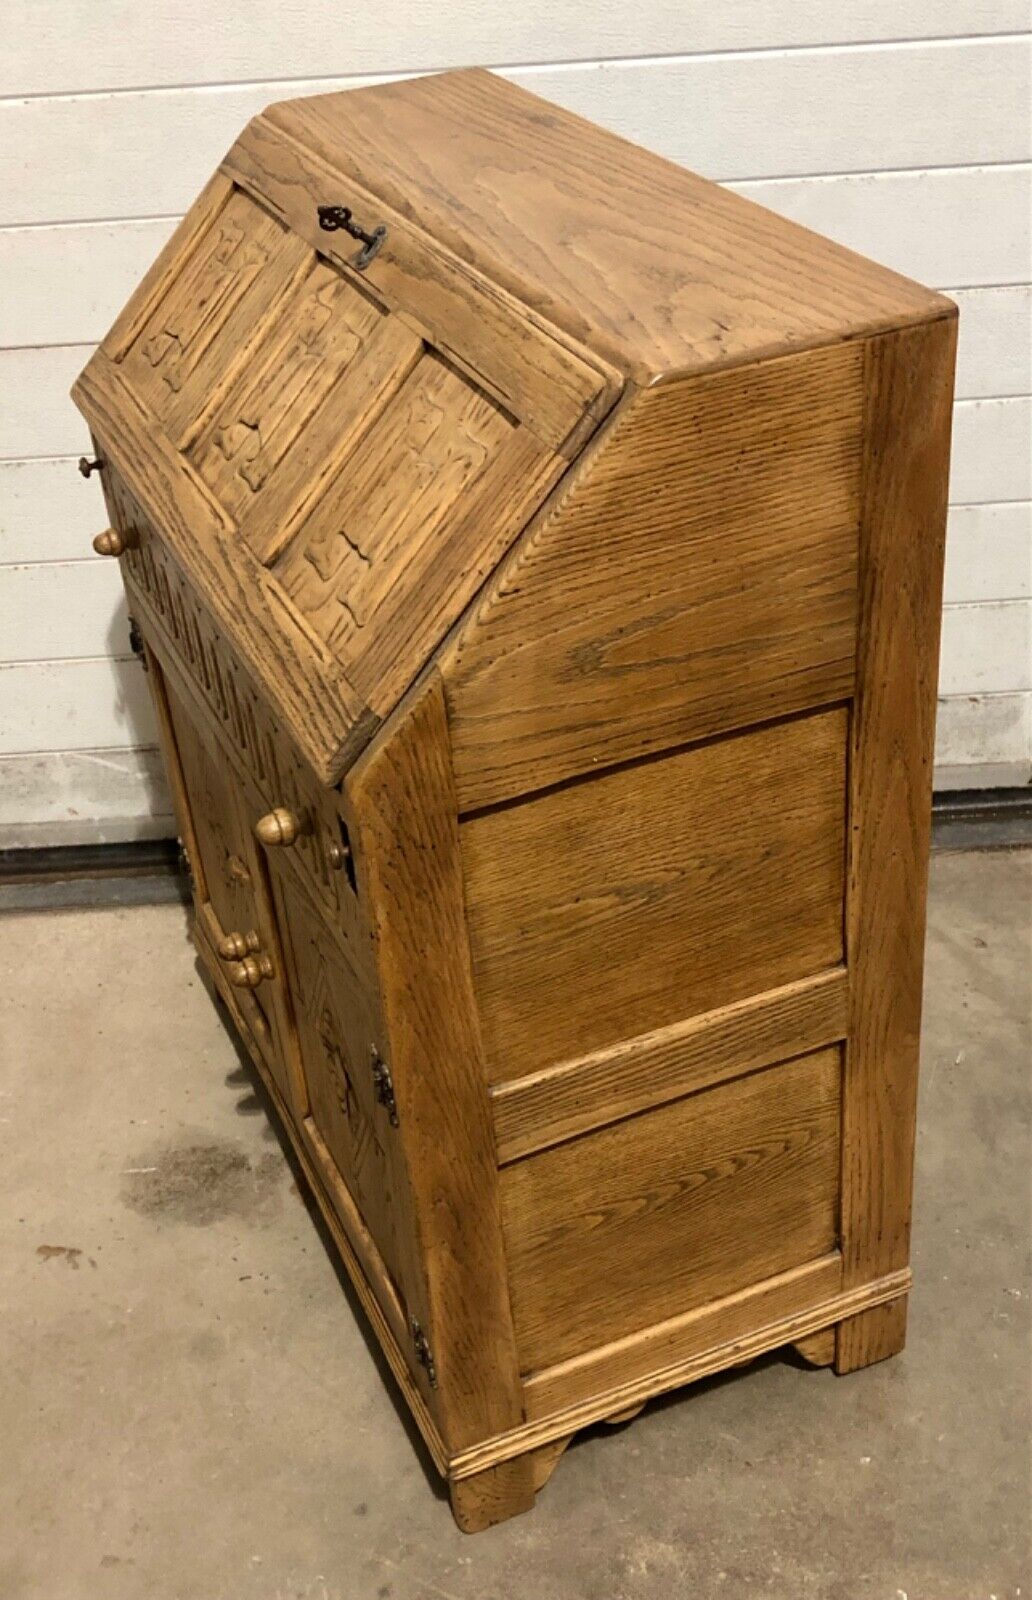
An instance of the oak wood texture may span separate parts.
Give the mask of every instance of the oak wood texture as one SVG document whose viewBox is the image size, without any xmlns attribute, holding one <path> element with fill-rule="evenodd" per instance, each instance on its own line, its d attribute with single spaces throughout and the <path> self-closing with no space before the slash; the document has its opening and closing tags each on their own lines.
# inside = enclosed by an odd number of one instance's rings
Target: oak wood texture
<svg viewBox="0 0 1032 1600">
<path fill-rule="evenodd" d="M 944 299 L 484 71 L 466 70 L 269 106 L 263 118 L 356 182 L 362 182 L 419 227 L 640 383 L 668 374 L 767 358 L 787 350 L 833 342 L 941 314 Z"/>
<path fill-rule="evenodd" d="M 610 1364 L 611 1386 L 605 1388 L 601 1369 L 598 1383 L 583 1382 L 580 1399 L 566 1376 L 578 1370 L 574 1361 L 526 1380 L 528 1420 L 518 1428 L 449 1459 L 448 1480 L 458 1479 L 604 1420 L 614 1412 L 718 1372 L 744 1364 L 769 1351 L 788 1345 L 838 1319 L 844 1320 L 906 1296 L 912 1276 L 905 1270 L 851 1291 L 840 1291 L 818 1300 L 811 1296 L 808 1308 L 779 1317 L 774 1293 L 752 1293 L 752 1310 L 760 1313 L 746 1323 L 741 1310 L 750 1297 L 731 1297 L 698 1314 L 701 1325 L 709 1324 L 717 1337 L 688 1356 L 679 1357 L 664 1365 L 652 1364 L 645 1376 L 623 1378 L 621 1361 Z M 622 1357 L 637 1341 L 599 1351 L 598 1369 L 613 1349 Z M 793 1275 L 787 1274 L 759 1287 L 768 1292 L 788 1281 Z M 543 1393 L 544 1402 L 538 1415 L 535 1398 L 551 1387 L 553 1394 Z M 562 1388 L 553 1387 L 553 1376 L 563 1375 Z M 838 1257 L 830 1259 L 837 1273 L 841 1272 Z M 585 1373 L 591 1369 L 592 1358 L 584 1358 Z M 725 1331 L 738 1321 L 738 1333 Z M 767 1321 L 762 1313 L 769 1310 L 772 1316 Z M 724 1314 L 733 1306 L 736 1316 Z"/>
<path fill-rule="evenodd" d="M 842 1227 L 845 1281 L 850 1285 L 904 1266 L 909 1254 L 935 713 L 956 322 L 950 319 L 886 336 L 866 346 L 867 422 L 863 500 L 861 623 L 858 638 L 858 683 L 852 726 L 847 952 L 851 973 L 851 1011 L 844 1100 Z M 837 1362 L 841 1371 L 864 1363 L 865 1348 L 878 1348 L 882 1337 L 859 1318 L 840 1331 Z"/>
<path fill-rule="evenodd" d="M 561 1141 L 730 1078 L 821 1047 L 846 1036 L 848 987 L 845 969 L 838 968 L 690 1018 L 523 1077 L 493 1085 L 491 1104 L 499 1163 L 504 1164 Z"/>
<path fill-rule="evenodd" d="M 587 411 L 596 418 L 606 413 L 621 384 L 620 376 L 604 361 L 592 356 L 534 311 L 533 302 L 515 300 L 490 273 L 484 275 L 426 231 L 386 203 L 375 183 L 372 191 L 356 183 L 346 169 L 344 151 L 336 147 L 326 161 L 303 138 L 294 138 L 287 114 L 274 121 L 264 116 L 252 120 L 223 161 L 223 171 L 271 206 L 299 237 L 307 239 L 343 271 L 349 271 L 359 247 L 346 236 L 321 233 L 316 210 L 330 198 L 343 196 L 360 216 L 387 225 L 387 240 L 362 273 L 362 280 L 393 307 L 414 314 L 435 344 L 471 371 L 510 411 L 522 416 L 543 441 L 560 450 Z"/>
<path fill-rule="evenodd" d="M 182 837 L 193 867 L 195 944 L 271 1095 L 464 1529 L 475 1531 L 528 1508 L 578 1427 L 631 1418 L 649 1397 L 785 1345 L 845 1373 L 895 1352 L 905 1333 L 920 962 L 953 328 L 949 303 L 477 71 L 273 106 L 246 127 L 74 388 L 92 429 L 110 523 L 94 549 L 118 560 L 143 646 Z M 381 249 L 362 263 L 358 240 L 319 229 L 320 204 L 351 205 L 364 227 L 387 226 Z"/>
<path fill-rule="evenodd" d="M 346 787 L 359 855 L 365 864 L 362 884 L 376 938 L 386 1054 L 393 1075 L 401 1136 L 415 1196 L 420 1250 L 426 1281 L 425 1325 L 440 1376 L 438 1423 L 449 1445 L 457 1450 L 488 1433 L 510 1426 L 521 1414 L 521 1397 L 504 1254 L 492 1131 L 465 927 L 457 816 L 442 685 L 432 674 L 413 698 L 392 736 L 376 743 L 349 776 Z"/>
<path fill-rule="evenodd" d="M 442 654 L 460 805 L 467 811 L 674 744 L 848 697 L 854 683 L 862 397 L 862 348 L 847 344 L 631 394 L 512 550 Z"/>
<path fill-rule="evenodd" d="M 829 1327 L 794 1341 L 794 1348 L 797 1354 L 810 1365 L 820 1367 L 832 1365 L 835 1357 L 837 1333 L 836 1327 Z"/>
<path fill-rule="evenodd" d="M 834 1358 L 835 1370 L 840 1376 L 896 1355 L 904 1346 L 907 1326 L 908 1296 L 904 1295 L 886 1304 L 867 1309 L 842 1319 L 837 1325 Z"/>
<path fill-rule="evenodd" d="M 777 1273 L 832 1251 L 837 1242 L 841 1051 L 833 1047 L 701 1092 L 526 1158 L 501 1170 L 501 1199 L 516 1337 L 523 1372 L 550 1366 Z"/>
<path fill-rule="evenodd" d="M 846 713 L 836 709 L 650 759 L 465 819 L 460 830 L 470 940 L 488 1077 L 493 1085 L 810 976 L 836 965 L 842 958 Z"/>
</svg>

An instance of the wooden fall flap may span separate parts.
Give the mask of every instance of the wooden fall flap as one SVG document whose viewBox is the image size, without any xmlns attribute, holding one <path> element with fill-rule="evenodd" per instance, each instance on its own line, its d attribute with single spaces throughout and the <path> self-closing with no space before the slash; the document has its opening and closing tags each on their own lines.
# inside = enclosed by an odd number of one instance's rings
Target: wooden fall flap
<svg viewBox="0 0 1032 1600">
<path fill-rule="evenodd" d="M 622 384 L 618 374 L 363 187 L 259 117 L 243 133 L 81 376 L 74 391 L 104 459 L 120 476 L 210 607 L 217 623 L 322 780 L 334 784 L 392 708 L 613 402 Z M 330 213 L 369 220 L 326 229 Z"/>
</svg>

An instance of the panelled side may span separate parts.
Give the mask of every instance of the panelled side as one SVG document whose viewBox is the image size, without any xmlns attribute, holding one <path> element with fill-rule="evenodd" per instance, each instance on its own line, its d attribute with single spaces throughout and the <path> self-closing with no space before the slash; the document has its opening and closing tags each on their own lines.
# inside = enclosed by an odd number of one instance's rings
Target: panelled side
<svg viewBox="0 0 1032 1600">
<path fill-rule="evenodd" d="M 716 1327 L 754 1336 L 769 1305 L 813 1314 L 843 1292 L 840 1214 L 843 1069 L 848 987 L 845 940 L 849 744 L 856 655 L 864 349 L 842 345 L 650 389 L 630 398 L 525 533 L 443 654 L 472 972 L 500 1171 L 500 1196 L 515 1334 L 528 1407 L 554 1415 L 590 1395 L 593 1369 L 640 1382 L 659 1346 L 683 1361 L 702 1355 Z"/>
<path fill-rule="evenodd" d="M 860 344 L 845 344 L 647 389 L 629 398 L 520 538 L 442 654 L 459 804 L 466 812 L 682 743 L 849 698 L 854 678 L 863 358 Z"/>
</svg>

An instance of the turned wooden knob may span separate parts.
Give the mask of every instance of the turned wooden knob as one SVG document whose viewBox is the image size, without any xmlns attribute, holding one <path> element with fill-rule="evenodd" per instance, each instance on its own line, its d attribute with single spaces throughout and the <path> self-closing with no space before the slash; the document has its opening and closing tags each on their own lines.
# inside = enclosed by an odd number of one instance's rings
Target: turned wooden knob
<svg viewBox="0 0 1032 1600">
<path fill-rule="evenodd" d="M 303 819 L 298 816 L 287 808 L 278 807 L 259 819 L 255 826 L 255 832 L 259 841 L 266 847 L 292 846 L 305 830 Z"/>
<path fill-rule="evenodd" d="M 271 961 L 267 955 L 255 954 L 247 956 L 229 967 L 228 972 L 229 980 L 235 987 L 249 989 L 257 988 L 261 982 L 273 976 L 273 969 Z"/>
<path fill-rule="evenodd" d="M 99 533 L 92 541 L 92 547 L 98 555 L 117 557 L 122 555 L 127 547 L 127 542 L 119 532 L 112 528 Z"/>
<path fill-rule="evenodd" d="M 249 954 L 258 952 L 260 948 L 260 940 L 258 932 L 252 929 L 244 934 L 234 931 L 227 934 L 218 942 L 217 951 L 220 958 L 225 961 L 241 961 Z"/>
</svg>

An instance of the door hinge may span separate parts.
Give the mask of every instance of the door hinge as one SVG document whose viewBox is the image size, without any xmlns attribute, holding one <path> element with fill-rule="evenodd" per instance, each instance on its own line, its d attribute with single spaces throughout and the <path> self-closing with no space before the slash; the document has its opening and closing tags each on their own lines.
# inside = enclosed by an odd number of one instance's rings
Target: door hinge
<svg viewBox="0 0 1032 1600">
<path fill-rule="evenodd" d="M 381 1057 L 375 1045 L 370 1046 L 372 1076 L 375 1096 L 378 1103 L 386 1109 L 391 1127 L 399 1126 L 399 1119 L 392 1076 L 388 1065 Z"/>
<path fill-rule="evenodd" d="M 147 663 L 144 651 L 143 638 L 138 624 L 134 618 L 130 616 L 128 623 L 129 644 L 132 653 L 140 659 L 145 671 L 147 670 Z"/>
<path fill-rule="evenodd" d="M 424 1368 L 429 1385 L 433 1390 L 438 1387 L 437 1373 L 431 1348 L 424 1332 L 418 1320 L 412 1318 L 410 1326 L 418 1364 Z"/>
</svg>

